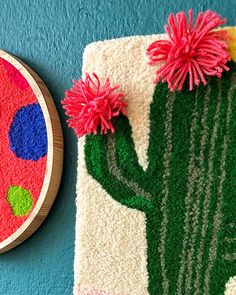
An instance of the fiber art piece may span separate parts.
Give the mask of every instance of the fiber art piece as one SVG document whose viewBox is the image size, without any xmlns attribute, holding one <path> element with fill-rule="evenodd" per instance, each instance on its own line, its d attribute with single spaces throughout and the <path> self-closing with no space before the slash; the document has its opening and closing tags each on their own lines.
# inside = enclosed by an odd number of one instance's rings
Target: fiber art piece
<svg viewBox="0 0 236 295">
<path fill-rule="evenodd" d="M 0 253 L 7 251 L 21 243 L 35 231 L 45 218 L 54 200 L 59 185 L 62 167 L 62 151 L 63 149 L 61 129 L 59 119 L 52 99 L 46 87 L 37 75 L 23 63 L 5 52 L 0 51 L 0 116 L 1 120 L 0 137 L 0 150 L 1 154 L 0 169 L 1 178 L 0 183 Z"/>
<path fill-rule="evenodd" d="M 93 43 L 87 46 L 84 50 L 82 79 L 74 81 L 73 87 L 67 91 L 63 106 L 70 117 L 68 122 L 79 138 L 78 153 L 77 210 L 75 255 L 75 295 L 236 295 L 236 289 L 236 68 L 234 50 L 236 36 L 234 28 L 218 29 L 226 21 L 212 11 L 200 13 L 194 22 L 192 10 L 187 16 L 183 12 L 169 16 L 166 34 L 123 38 Z"/>
</svg>

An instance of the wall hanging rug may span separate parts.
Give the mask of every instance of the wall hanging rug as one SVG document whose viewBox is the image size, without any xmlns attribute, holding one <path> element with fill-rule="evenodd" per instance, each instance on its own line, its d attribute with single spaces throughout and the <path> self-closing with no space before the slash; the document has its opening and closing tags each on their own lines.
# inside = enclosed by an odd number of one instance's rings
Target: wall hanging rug
<svg viewBox="0 0 236 295">
<path fill-rule="evenodd" d="M 23 63 L 5 52 L 0 51 L 0 116 L 1 120 L 0 137 L 0 153 L 1 157 L 0 168 L 0 252 L 4 252 L 14 247 L 23 241 L 37 229 L 46 216 L 55 198 L 60 179 L 62 167 L 62 134 L 59 119 L 52 99 L 46 87 L 37 75 Z"/>
<path fill-rule="evenodd" d="M 206 85 L 195 79 L 197 86 L 190 90 L 188 85 L 183 86 L 181 90 L 172 91 L 167 83 L 153 83 L 157 71 L 163 63 L 159 62 L 154 66 L 147 65 L 146 49 L 154 42 L 167 39 L 167 35 L 152 35 L 125 38 L 93 43 L 86 47 L 83 60 L 83 75 L 94 72 L 100 79 L 100 85 L 104 85 L 108 76 L 112 85 L 119 83 L 125 96 L 124 100 L 127 105 L 127 114 L 113 118 L 114 132 L 90 134 L 79 138 L 78 153 L 77 213 L 75 253 L 75 281 L 74 294 L 81 295 L 171 295 L 236 294 L 236 104 L 236 65 L 232 60 L 227 63 L 228 70 L 223 72 L 221 78 L 208 76 Z M 90 85 L 87 79 L 83 87 Z M 77 129 L 79 135 L 83 131 Z"/>
</svg>

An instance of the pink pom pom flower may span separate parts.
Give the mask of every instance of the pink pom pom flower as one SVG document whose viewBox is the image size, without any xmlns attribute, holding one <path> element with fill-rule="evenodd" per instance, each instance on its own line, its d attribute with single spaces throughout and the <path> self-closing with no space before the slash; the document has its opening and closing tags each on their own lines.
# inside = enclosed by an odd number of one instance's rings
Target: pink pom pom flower
<svg viewBox="0 0 236 295">
<path fill-rule="evenodd" d="M 168 40 L 159 40 L 151 44 L 147 50 L 147 54 L 150 60 L 148 64 L 153 65 L 161 61 L 165 63 L 157 70 L 154 83 L 167 81 L 170 90 L 181 90 L 187 78 L 189 81 L 189 89 L 192 90 L 194 85 L 198 85 L 202 82 L 206 86 L 206 76 L 214 76 L 221 77 L 224 70 L 228 71 L 230 69 L 225 65 L 230 58 L 227 48 L 226 40 L 228 40 L 228 34 L 226 30 L 211 31 L 226 22 L 221 16 L 209 10 L 204 13 L 200 12 L 193 26 L 193 12 L 189 9 L 189 21 L 184 12 L 178 12 L 175 17 L 172 13 L 168 18 L 168 23 L 165 27 L 168 36 Z"/>
<path fill-rule="evenodd" d="M 99 126 L 101 134 L 106 134 L 109 130 L 113 133 L 115 131 L 111 121 L 112 117 L 117 117 L 121 113 L 125 115 L 125 107 L 128 105 L 122 100 L 125 95 L 123 92 L 114 91 L 121 87 L 118 85 L 111 87 L 109 79 L 107 77 L 105 84 L 101 86 L 100 81 L 97 75 L 93 72 L 93 80 L 87 72 L 86 74 L 85 80 L 80 79 L 79 81 L 75 80 L 72 88 L 66 91 L 66 96 L 62 103 L 67 115 L 71 117 L 67 120 L 69 127 L 72 127 L 75 131 L 77 136 L 81 137 L 87 134 L 96 133 Z"/>
</svg>

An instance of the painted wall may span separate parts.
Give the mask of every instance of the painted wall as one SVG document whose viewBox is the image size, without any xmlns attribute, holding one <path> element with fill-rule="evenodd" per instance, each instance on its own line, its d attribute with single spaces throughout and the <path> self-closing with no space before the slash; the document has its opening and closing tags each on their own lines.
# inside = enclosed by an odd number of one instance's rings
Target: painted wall
<svg viewBox="0 0 236 295">
<path fill-rule="evenodd" d="M 222 1 L 212 0 L 194 0 L 190 1 L 178 0 L 89 0 L 46 0 L 0 0 L 0 47 L 5 50 L 19 57 L 34 69 L 46 83 L 52 94 L 62 122 L 65 142 L 65 160 L 63 178 L 57 199 L 47 219 L 38 231 L 24 243 L 15 249 L 0 256 L 0 295 L 67 295 L 72 294 L 73 280 L 73 262 L 75 211 L 75 194 L 77 147 L 77 140 L 72 131 L 67 128 L 64 113 L 61 107 L 60 102 L 63 97 L 65 90 L 71 86 L 71 79 L 80 77 L 81 71 L 82 54 L 84 46 L 93 41 L 124 36 L 162 32 L 169 12 L 176 12 L 183 9 L 187 10 L 192 7 L 197 12 L 210 8 L 217 11 L 228 18 L 228 25 L 236 24 L 236 0 L 226 0 Z"/>
</svg>

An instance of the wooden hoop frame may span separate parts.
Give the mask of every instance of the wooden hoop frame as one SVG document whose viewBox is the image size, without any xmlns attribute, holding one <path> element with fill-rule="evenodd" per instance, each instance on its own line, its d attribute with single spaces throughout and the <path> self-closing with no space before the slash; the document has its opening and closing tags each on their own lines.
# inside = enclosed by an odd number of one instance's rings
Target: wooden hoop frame
<svg viewBox="0 0 236 295">
<path fill-rule="evenodd" d="M 39 198 L 32 211 L 24 223 L 9 237 L 0 243 L 0 253 L 5 252 L 15 247 L 24 241 L 36 231 L 46 217 L 54 201 L 58 191 L 62 173 L 63 163 L 63 136 L 59 117 L 52 98 L 49 91 L 44 83 L 34 71 L 21 61 L 15 57 L 1 50 L 0 51 L 0 57 L 13 65 L 16 69 L 20 71 L 29 84 L 36 96 L 41 107 L 46 124 L 48 144 L 48 152 L 47 157 L 46 172 L 41 192 Z"/>
</svg>

